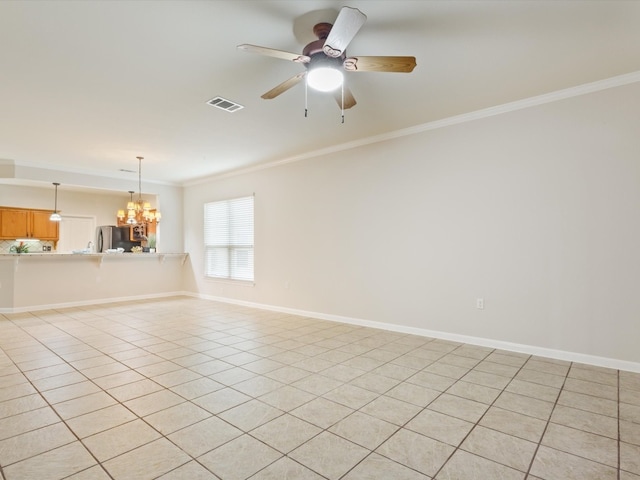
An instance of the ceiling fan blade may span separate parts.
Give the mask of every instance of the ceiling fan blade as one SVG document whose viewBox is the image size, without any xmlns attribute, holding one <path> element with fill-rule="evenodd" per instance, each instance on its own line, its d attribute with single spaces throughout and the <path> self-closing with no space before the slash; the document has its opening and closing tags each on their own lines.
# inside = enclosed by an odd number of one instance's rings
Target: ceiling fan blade
<svg viewBox="0 0 640 480">
<path fill-rule="evenodd" d="M 340 11 L 336 20 L 331 30 L 324 43 L 323 50 L 326 55 L 332 57 L 340 57 L 346 48 L 366 21 L 367 17 L 359 10 L 355 8 L 343 7 Z"/>
<path fill-rule="evenodd" d="M 405 56 L 358 56 L 346 58 L 343 64 L 345 70 L 359 72 L 394 72 L 407 73 L 412 72 L 416 65 L 416 61 L 415 57 Z"/>
<path fill-rule="evenodd" d="M 272 89 L 261 96 L 261 98 L 266 99 L 272 99 L 278 96 L 294 86 L 300 82 L 306 75 L 306 71 L 298 74 L 286 80 Z"/>
<path fill-rule="evenodd" d="M 238 49 L 259 54 L 270 56 L 286 60 L 302 63 L 308 63 L 311 59 L 307 56 L 296 53 L 288 52 L 254 45 L 246 44 L 242 44 L 237 46 Z"/>
<path fill-rule="evenodd" d="M 344 109 L 349 109 L 356 105 L 356 101 L 351 91 L 345 85 L 344 90 Z M 334 97 L 337 102 L 339 107 L 343 107 L 342 98 L 342 90 L 337 88 L 334 92 Z"/>
</svg>

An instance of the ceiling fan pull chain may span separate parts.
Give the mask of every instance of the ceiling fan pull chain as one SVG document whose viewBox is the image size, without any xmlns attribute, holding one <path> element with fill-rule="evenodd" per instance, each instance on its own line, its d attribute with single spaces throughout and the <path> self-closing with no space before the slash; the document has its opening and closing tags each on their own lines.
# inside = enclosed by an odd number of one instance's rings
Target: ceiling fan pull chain
<svg viewBox="0 0 640 480">
<path fill-rule="evenodd" d="M 341 110 L 341 123 L 344 124 L 344 81 L 341 86 Z"/>
<path fill-rule="evenodd" d="M 305 118 L 307 118 L 308 114 L 308 85 L 305 77 Z"/>
</svg>

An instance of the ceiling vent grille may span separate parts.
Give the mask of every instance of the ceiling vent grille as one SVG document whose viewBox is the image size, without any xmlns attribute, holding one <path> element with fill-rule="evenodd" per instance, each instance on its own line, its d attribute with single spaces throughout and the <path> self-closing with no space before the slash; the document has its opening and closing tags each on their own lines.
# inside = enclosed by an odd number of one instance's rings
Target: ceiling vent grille
<svg viewBox="0 0 640 480">
<path fill-rule="evenodd" d="M 215 97 L 207 102 L 207 104 L 229 112 L 234 112 L 245 107 L 241 105 L 221 97 Z"/>
</svg>

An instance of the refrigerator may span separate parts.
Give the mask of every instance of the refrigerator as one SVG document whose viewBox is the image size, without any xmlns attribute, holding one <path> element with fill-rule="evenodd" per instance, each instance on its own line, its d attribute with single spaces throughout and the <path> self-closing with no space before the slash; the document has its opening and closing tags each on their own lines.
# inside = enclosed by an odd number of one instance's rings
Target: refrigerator
<svg viewBox="0 0 640 480">
<path fill-rule="evenodd" d="M 131 248 L 135 246 L 141 246 L 141 241 L 130 241 L 130 226 L 125 226 L 121 227 L 115 226 L 99 226 L 96 230 L 96 252 L 103 253 L 111 249 L 123 248 L 125 252 L 131 252 Z"/>
</svg>

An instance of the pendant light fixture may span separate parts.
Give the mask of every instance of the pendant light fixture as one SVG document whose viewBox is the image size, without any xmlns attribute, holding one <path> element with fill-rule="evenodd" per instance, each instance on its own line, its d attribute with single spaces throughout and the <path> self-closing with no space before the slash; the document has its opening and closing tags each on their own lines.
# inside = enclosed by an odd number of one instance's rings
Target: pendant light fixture
<svg viewBox="0 0 640 480">
<path fill-rule="evenodd" d="M 62 218 L 60 214 L 58 213 L 57 208 L 57 194 L 59 183 L 54 182 L 53 184 L 55 187 L 55 199 L 54 210 L 49 219 L 50 221 L 59 222 L 63 219 Z"/>
<path fill-rule="evenodd" d="M 161 218 L 161 213 L 156 210 L 155 212 L 151 211 L 150 203 L 143 200 L 141 194 L 141 163 L 144 157 L 137 157 L 139 165 L 138 170 L 138 178 L 139 182 L 138 199 L 134 201 L 133 197 L 134 191 L 129 191 L 130 199 L 127 205 L 126 212 L 122 209 L 118 210 L 117 217 L 122 221 L 126 218 L 126 223 L 130 225 L 135 225 L 140 223 L 159 222 Z"/>
</svg>

